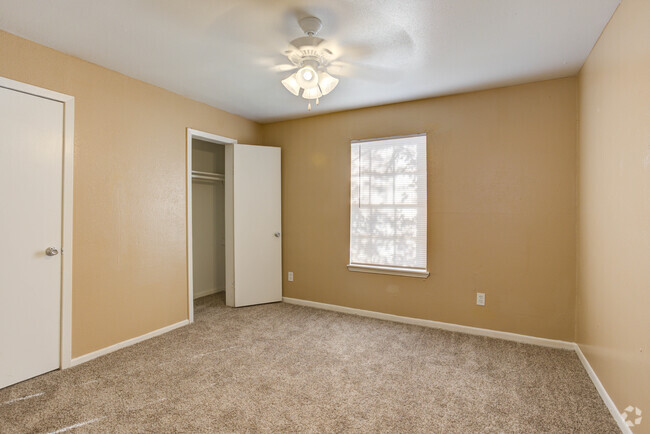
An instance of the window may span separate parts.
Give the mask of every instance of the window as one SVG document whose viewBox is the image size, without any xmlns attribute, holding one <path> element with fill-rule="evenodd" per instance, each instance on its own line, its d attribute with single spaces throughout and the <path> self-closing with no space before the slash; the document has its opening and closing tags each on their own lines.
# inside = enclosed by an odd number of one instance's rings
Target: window
<svg viewBox="0 0 650 434">
<path fill-rule="evenodd" d="M 356 141 L 351 142 L 350 263 L 347 267 L 352 271 L 357 271 L 427 277 L 427 205 L 426 134 L 412 136 Z"/>
</svg>

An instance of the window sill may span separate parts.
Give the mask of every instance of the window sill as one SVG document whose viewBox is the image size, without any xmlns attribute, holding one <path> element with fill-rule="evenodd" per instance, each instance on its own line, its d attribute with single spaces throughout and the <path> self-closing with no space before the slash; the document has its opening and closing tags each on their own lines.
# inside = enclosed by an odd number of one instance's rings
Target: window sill
<svg viewBox="0 0 650 434">
<path fill-rule="evenodd" d="M 424 270 L 410 269 L 401 268 L 393 267 L 379 266 L 375 266 L 355 264 L 348 264 L 347 267 L 349 271 L 369 273 L 382 274 L 395 275 L 400 276 L 422 278 L 426 278 L 429 276 L 429 272 Z"/>
</svg>

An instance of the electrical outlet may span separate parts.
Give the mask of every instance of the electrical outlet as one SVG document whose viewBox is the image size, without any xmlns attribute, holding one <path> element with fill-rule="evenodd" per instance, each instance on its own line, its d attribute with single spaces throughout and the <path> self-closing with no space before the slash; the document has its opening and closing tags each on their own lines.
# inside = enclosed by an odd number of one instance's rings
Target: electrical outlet
<svg viewBox="0 0 650 434">
<path fill-rule="evenodd" d="M 476 296 L 476 304 L 481 306 L 485 306 L 485 293 L 477 293 Z"/>
<path fill-rule="evenodd" d="M 293 281 L 294 279 L 294 277 L 293 272 L 288 272 L 288 281 Z"/>
</svg>

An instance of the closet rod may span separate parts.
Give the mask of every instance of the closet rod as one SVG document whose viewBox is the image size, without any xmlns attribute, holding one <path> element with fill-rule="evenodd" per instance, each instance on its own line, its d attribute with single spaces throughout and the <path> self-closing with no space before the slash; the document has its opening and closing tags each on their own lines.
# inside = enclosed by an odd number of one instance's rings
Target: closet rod
<svg viewBox="0 0 650 434">
<path fill-rule="evenodd" d="M 194 174 L 193 172 L 192 177 L 194 179 L 212 180 L 215 181 L 224 181 L 225 179 L 223 175 L 221 176 L 209 176 Z"/>
<path fill-rule="evenodd" d="M 195 179 L 209 180 L 218 181 L 225 181 L 225 174 L 206 172 L 192 170 L 192 178 Z"/>
<path fill-rule="evenodd" d="M 213 176 L 222 177 L 225 175 L 221 173 L 205 172 L 194 170 L 192 170 L 192 174 L 208 176 Z"/>
</svg>

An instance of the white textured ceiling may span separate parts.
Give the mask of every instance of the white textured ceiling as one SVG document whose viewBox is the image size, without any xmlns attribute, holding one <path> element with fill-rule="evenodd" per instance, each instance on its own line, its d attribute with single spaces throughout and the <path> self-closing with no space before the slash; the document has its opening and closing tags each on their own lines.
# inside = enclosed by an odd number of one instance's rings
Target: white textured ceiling
<svg viewBox="0 0 650 434">
<path fill-rule="evenodd" d="M 295 1 L 284 0 L 0 0 L 0 28 L 9 32 L 230 112 L 261 122 L 287 119 L 328 112 L 567 76 L 577 73 L 618 4 L 620 0 L 346 0 Z M 354 76 L 342 77 L 338 88 L 322 99 L 319 107 L 310 113 L 306 112 L 306 101 L 289 93 L 279 81 L 290 74 L 272 71 L 271 65 L 287 62 L 282 53 L 289 41 L 302 35 L 295 18 L 306 14 L 317 16 L 323 21 L 323 29 L 319 35 L 340 47 L 340 60 L 355 64 Z"/>
</svg>

